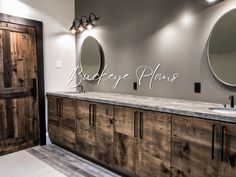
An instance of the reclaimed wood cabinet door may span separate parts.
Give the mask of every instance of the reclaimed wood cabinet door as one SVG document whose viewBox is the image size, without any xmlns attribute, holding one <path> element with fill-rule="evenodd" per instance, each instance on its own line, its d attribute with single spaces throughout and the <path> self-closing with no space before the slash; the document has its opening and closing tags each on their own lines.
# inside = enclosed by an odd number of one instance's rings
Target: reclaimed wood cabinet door
<svg viewBox="0 0 236 177">
<path fill-rule="evenodd" d="M 36 32 L 35 28 L 10 23 L 2 22 L 0 24 L 0 155 L 24 149 L 39 144 L 39 123 L 38 100 L 38 91 L 37 62 L 36 39 Z"/>
<path fill-rule="evenodd" d="M 64 98 L 60 98 L 59 103 L 59 115 L 60 119 L 59 128 L 59 141 L 60 145 L 72 150 L 75 150 L 76 148 L 76 108 L 77 110 L 76 104 L 76 100 L 74 99 Z"/>
<path fill-rule="evenodd" d="M 221 129 L 219 133 L 221 138 L 220 143 L 220 153 L 218 177 L 235 177 L 236 175 L 236 125 L 234 124 L 223 124 L 222 122 L 221 127 Z"/>
<path fill-rule="evenodd" d="M 112 167 L 113 167 L 113 141 L 114 143 L 113 136 L 114 128 L 113 124 L 114 120 L 114 107 L 113 105 L 103 104 L 96 103 L 94 107 L 94 124 L 96 131 L 96 152 L 96 159 L 103 163 Z"/>
<path fill-rule="evenodd" d="M 59 142 L 59 102 L 58 97 L 50 96 L 46 97 L 48 98 L 48 129 L 50 140 L 54 143 L 58 144 Z"/>
<path fill-rule="evenodd" d="M 113 166 L 113 127 L 114 109 L 112 105 L 94 103 L 83 101 L 78 101 L 77 104 L 77 151 L 93 159 L 110 166 Z"/>
<path fill-rule="evenodd" d="M 169 114 L 162 113 L 150 111 L 143 111 L 139 113 L 139 120 L 138 153 L 138 162 L 136 170 L 136 174 L 141 177 L 170 177 L 170 170 L 171 148 L 171 115 Z"/>
<path fill-rule="evenodd" d="M 138 161 L 138 138 L 137 140 L 138 134 L 138 110 L 136 109 L 125 107 L 115 106 L 115 113 L 114 134 L 114 167 L 118 169 L 119 170 L 129 173 L 135 173 Z"/>
<path fill-rule="evenodd" d="M 173 115 L 172 120 L 172 161 L 171 163 L 172 177 L 205 177 L 218 177 L 219 149 L 219 143 L 220 137 L 218 133 L 220 128 L 220 124 L 216 122 L 190 117 L 181 116 Z"/>
<path fill-rule="evenodd" d="M 94 159 L 96 158 L 96 152 L 95 145 L 96 147 L 95 129 L 92 125 L 91 120 L 92 120 L 91 116 L 92 116 L 91 110 L 92 104 L 91 102 L 81 101 L 77 101 L 77 139 L 76 143 L 77 147 L 77 152 Z"/>
</svg>

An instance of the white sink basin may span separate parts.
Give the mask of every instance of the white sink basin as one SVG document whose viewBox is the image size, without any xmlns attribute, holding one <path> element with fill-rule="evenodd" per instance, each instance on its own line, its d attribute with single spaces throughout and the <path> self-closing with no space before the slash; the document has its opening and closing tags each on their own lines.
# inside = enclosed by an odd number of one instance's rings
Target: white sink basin
<svg viewBox="0 0 236 177">
<path fill-rule="evenodd" d="M 209 108 L 209 110 L 210 110 L 217 113 L 228 114 L 235 114 L 236 116 L 236 109 L 234 108 Z"/>
</svg>

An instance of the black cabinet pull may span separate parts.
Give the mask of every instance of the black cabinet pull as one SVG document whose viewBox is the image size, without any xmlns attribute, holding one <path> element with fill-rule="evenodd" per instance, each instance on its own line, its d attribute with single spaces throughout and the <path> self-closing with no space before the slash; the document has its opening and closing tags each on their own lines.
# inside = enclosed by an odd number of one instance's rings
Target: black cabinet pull
<svg viewBox="0 0 236 177">
<path fill-rule="evenodd" d="M 139 131 L 140 134 L 140 139 L 143 139 L 143 112 L 141 112 L 140 115 L 140 130 L 139 128 L 140 132 Z"/>
<path fill-rule="evenodd" d="M 135 137 L 139 136 L 136 134 L 138 134 L 137 129 L 137 120 L 138 112 L 134 112 L 134 137 Z"/>
<path fill-rule="evenodd" d="M 225 137 L 225 126 L 222 126 L 221 129 L 221 160 L 223 163 L 224 159 L 224 143 L 225 139 L 224 141 Z"/>
<path fill-rule="evenodd" d="M 215 147 L 215 129 L 216 125 L 212 125 L 212 150 L 211 155 L 212 161 L 215 157 L 215 153 L 214 155 Z"/>
<path fill-rule="evenodd" d="M 59 115 L 57 116 L 62 117 L 63 117 L 63 100 L 62 99 L 58 99 L 59 109 Z"/>
<path fill-rule="evenodd" d="M 95 128 L 96 124 L 96 105 L 93 105 L 93 125 Z"/>
<path fill-rule="evenodd" d="M 92 123 L 92 106 L 94 105 L 90 104 L 89 107 L 89 125 L 92 125 L 91 121 Z"/>
<path fill-rule="evenodd" d="M 59 108 L 60 110 L 59 103 L 59 99 L 57 97 L 56 102 L 56 116 L 59 117 Z"/>
</svg>

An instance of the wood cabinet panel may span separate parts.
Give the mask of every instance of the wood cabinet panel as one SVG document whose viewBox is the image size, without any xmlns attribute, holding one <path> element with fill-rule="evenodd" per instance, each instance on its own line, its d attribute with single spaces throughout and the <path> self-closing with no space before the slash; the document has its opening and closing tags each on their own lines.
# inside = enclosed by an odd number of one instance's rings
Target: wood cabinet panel
<svg viewBox="0 0 236 177">
<path fill-rule="evenodd" d="M 76 100 L 74 99 L 61 98 L 59 104 L 59 115 L 60 119 L 59 128 L 59 143 L 63 146 L 70 149 L 75 150 L 76 148 Z"/>
<path fill-rule="evenodd" d="M 224 136 L 224 141 L 220 140 L 220 143 L 224 142 L 223 143 L 223 152 L 220 145 L 220 157 L 219 170 L 218 175 L 219 173 L 219 177 L 235 177 L 236 175 L 236 125 L 232 124 L 222 124 L 221 127 L 224 131 L 223 134 L 221 133 L 220 132 L 221 136 Z M 221 130 L 222 132 L 222 129 Z"/>
<path fill-rule="evenodd" d="M 76 141 L 76 100 L 72 99 L 62 98 L 50 96 L 48 96 L 48 126 L 49 136 L 52 142 L 63 146 L 70 149 L 75 149 Z"/>
<path fill-rule="evenodd" d="M 93 104 L 89 102 L 82 101 L 78 101 L 77 106 L 77 151 L 96 160 L 109 166 L 113 166 L 113 127 L 114 109 L 112 105 L 102 104 L 95 103 Z"/>
<path fill-rule="evenodd" d="M 114 136 L 114 163 L 115 167 L 122 168 L 130 172 L 135 172 L 136 170 L 137 165 L 138 161 L 138 141 L 135 134 L 135 130 L 136 132 L 138 131 L 134 129 L 137 124 L 138 117 L 137 116 L 137 109 L 116 106 L 115 109 L 115 115 Z"/>
<path fill-rule="evenodd" d="M 96 158 L 101 162 L 106 164 L 110 166 L 113 166 L 113 134 L 114 130 L 113 126 L 114 116 L 114 105 L 102 104 L 97 103 L 94 107 L 95 110 L 94 111 L 95 114 L 94 121 L 96 131 L 95 134 L 97 146 L 96 148 L 97 150 L 97 156 Z"/>
<path fill-rule="evenodd" d="M 48 96 L 48 127 L 49 136 L 52 142 L 58 144 L 59 142 L 59 115 L 58 110 L 59 112 L 58 103 L 58 97 Z"/>
<path fill-rule="evenodd" d="M 90 112 L 92 111 L 91 108 L 92 103 L 91 102 L 83 101 L 77 101 L 77 129 L 87 131 L 89 131 L 91 127 L 91 125 L 90 125 L 92 120 Z"/>
<path fill-rule="evenodd" d="M 69 129 L 70 129 L 75 132 L 76 128 L 76 101 L 75 99 L 71 99 L 63 98 L 62 100 L 61 98 L 61 102 L 60 105 L 61 103 L 60 110 L 61 108 L 60 113 L 61 111 L 60 120 L 60 126 L 67 127 Z"/>
<path fill-rule="evenodd" d="M 115 109 L 115 123 L 114 130 L 115 128 L 115 133 L 119 133 L 132 137 L 136 136 L 134 134 L 134 126 L 138 118 L 136 117 L 138 116 L 134 115 L 138 113 L 138 109 L 135 109 L 126 107 L 122 107 L 116 106 Z"/>
<path fill-rule="evenodd" d="M 101 137 L 101 139 L 109 139 L 109 141 L 113 142 L 113 134 L 114 128 L 113 130 L 114 114 L 114 107 L 113 105 L 101 104 L 96 104 L 96 110 L 95 123 L 97 136 Z"/>
<path fill-rule="evenodd" d="M 68 149 L 78 152 L 99 162 L 131 175 L 143 177 L 190 177 L 198 177 L 202 176 L 207 177 L 234 177 L 236 172 L 235 168 L 236 164 L 236 125 L 190 117 L 174 115 L 163 113 L 106 104 L 95 103 L 86 101 L 78 101 L 71 99 L 52 97 L 48 96 L 49 116 L 49 135 L 53 142 L 57 142 Z M 18 131 L 19 137 L 16 142 L 24 144 L 22 137 L 33 130 L 33 125 L 28 127 L 24 124 L 22 124 L 26 129 Z M 5 115 L 4 106 L 5 102 L 0 100 L 0 115 Z M 0 136 L 0 145 L 5 148 L 6 142 L 1 141 L 7 134 L 2 133 Z M 32 117 L 26 112 L 20 110 L 19 117 Z M 5 120 L 1 119 L 0 131 L 6 126 Z M 20 104 L 26 103 L 22 100 L 15 103 Z M 222 136 L 224 140 L 223 146 L 221 146 Z M 221 152 L 223 152 L 223 161 L 221 161 Z M 11 148 L 10 141 L 7 147 Z M 222 126 L 224 130 L 222 134 Z"/>
<path fill-rule="evenodd" d="M 212 177 L 217 177 L 217 171 L 218 163 L 219 155 L 218 157 L 219 140 L 219 136 L 215 133 L 214 138 L 215 140 L 214 145 L 214 149 L 212 149 L 213 125 L 215 128 L 215 132 L 219 131 L 219 125 L 217 122 L 198 119 L 196 118 L 180 116 L 173 115 L 172 122 L 172 169 L 171 167 L 173 177 L 198 177 L 202 176 L 207 177 L 207 176 Z M 212 150 L 213 150 L 214 154 L 214 159 L 212 159 Z"/>
<path fill-rule="evenodd" d="M 58 105 L 57 100 L 58 98 L 53 96 L 49 96 L 47 97 L 48 99 L 48 119 L 50 120 L 54 120 L 59 122 L 58 109 Z"/>
<path fill-rule="evenodd" d="M 77 151 L 82 154 L 87 156 L 93 159 L 110 166 L 113 166 L 113 142 L 109 140 L 111 139 L 106 139 L 106 137 L 97 136 L 96 133 L 96 129 L 92 128 L 88 131 L 78 130 L 77 133 Z"/>
<path fill-rule="evenodd" d="M 143 177 L 148 177 L 152 176 L 161 177 L 170 177 L 170 166 L 171 144 L 171 115 L 168 114 L 149 111 L 141 112 L 141 117 L 138 145 L 138 165 L 136 169 L 136 174 Z"/>
<path fill-rule="evenodd" d="M 74 151 L 76 148 L 76 135 L 75 130 L 68 129 L 68 127 L 66 127 L 60 126 L 59 137 L 59 141 L 60 145 L 61 145 L 66 148 L 68 148 Z"/>
</svg>

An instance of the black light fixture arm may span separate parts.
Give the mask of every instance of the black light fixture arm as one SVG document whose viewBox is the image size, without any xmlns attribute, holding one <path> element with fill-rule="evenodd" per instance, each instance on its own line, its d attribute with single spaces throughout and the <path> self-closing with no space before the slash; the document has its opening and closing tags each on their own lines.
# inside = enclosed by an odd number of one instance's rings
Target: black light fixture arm
<svg viewBox="0 0 236 177">
<path fill-rule="evenodd" d="M 72 25 L 70 29 L 73 33 L 77 32 L 81 32 L 85 30 L 86 29 L 90 29 L 98 25 L 97 24 L 96 22 L 100 19 L 100 18 L 94 14 L 95 13 L 90 12 L 88 17 L 87 17 L 83 15 L 79 18 L 79 17 L 74 18 L 73 21 Z"/>
<path fill-rule="evenodd" d="M 97 16 L 93 13 L 91 11 L 89 14 L 89 18 L 91 18 L 91 20 L 93 15 L 94 19 L 93 20 L 97 21 L 98 20 L 101 18 Z"/>
</svg>

